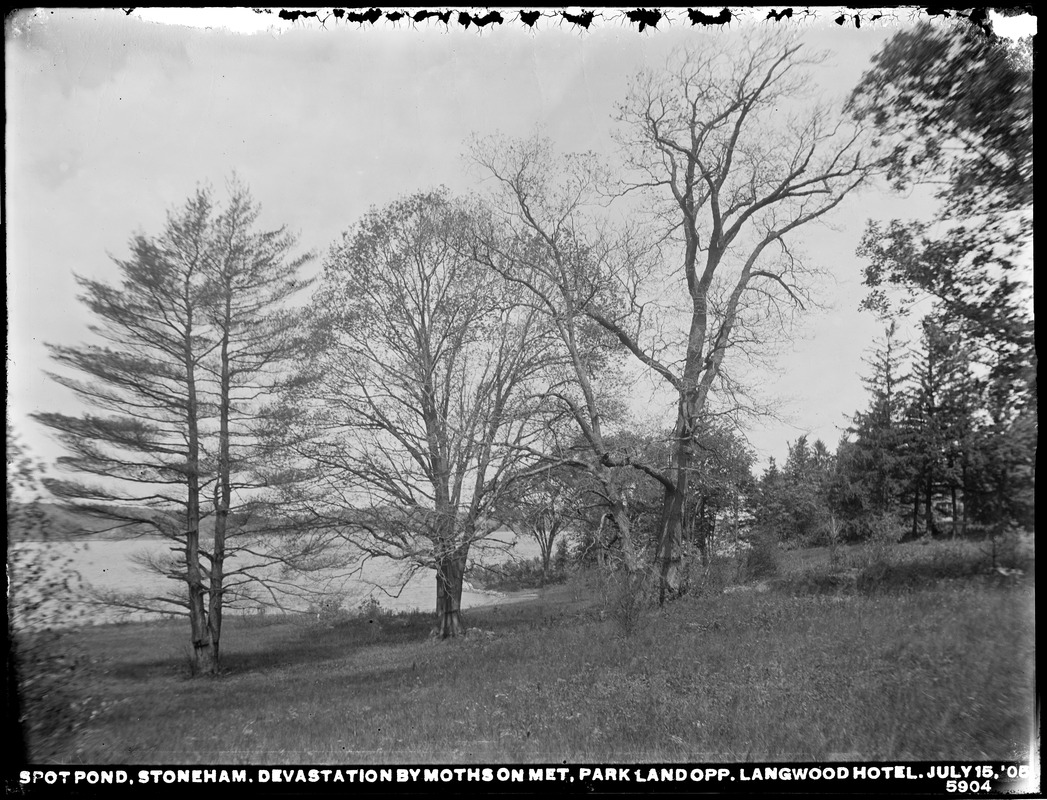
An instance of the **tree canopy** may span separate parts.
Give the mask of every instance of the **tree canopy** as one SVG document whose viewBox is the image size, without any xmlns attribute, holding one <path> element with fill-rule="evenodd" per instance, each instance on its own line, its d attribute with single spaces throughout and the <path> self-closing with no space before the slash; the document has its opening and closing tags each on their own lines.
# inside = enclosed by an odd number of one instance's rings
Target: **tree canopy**
<svg viewBox="0 0 1047 800">
<path fill-rule="evenodd" d="M 940 313 L 965 322 L 969 338 L 980 345 L 980 356 L 1016 402 L 1036 391 L 1030 286 L 1033 176 L 1032 63 L 1031 38 L 1010 44 L 967 24 L 926 24 L 896 34 L 878 55 L 851 96 L 848 106 L 855 118 L 874 127 L 883 150 L 887 174 L 898 191 L 919 184 L 933 185 L 940 204 L 937 221 L 870 222 L 858 253 L 866 260 L 865 283 L 872 289 L 864 305 L 885 313 L 896 307 L 884 289 L 895 286 L 907 294 L 900 306 L 903 310 L 916 297 L 931 296 Z"/>
</svg>

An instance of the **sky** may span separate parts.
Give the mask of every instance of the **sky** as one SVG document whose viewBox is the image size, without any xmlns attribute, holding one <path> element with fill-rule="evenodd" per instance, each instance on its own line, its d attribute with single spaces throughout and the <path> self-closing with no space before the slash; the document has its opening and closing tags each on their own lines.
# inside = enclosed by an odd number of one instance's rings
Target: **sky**
<svg viewBox="0 0 1047 800">
<path fill-rule="evenodd" d="M 532 31 L 506 11 L 506 24 L 482 28 L 405 20 L 358 24 L 329 16 L 290 21 L 248 10 L 137 9 L 133 11 L 52 9 L 18 12 L 6 22 L 7 411 L 14 428 L 37 456 L 49 462 L 62 453 L 59 445 L 27 416 L 34 411 L 79 412 L 72 394 L 49 379 L 45 342 L 72 345 L 87 341 L 90 319 L 78 301 L 74 273 L 108 281 L 118 274 L 109 256 L 123 257 L 132 234 L 159 234 L 167 211 L 181 204 L 199 183 L 210 183 L 221 194 L 234 169 L 263 208 L 262 225 L 286 227 L 300 236 L 301 251 L 323 252 L 369 208 L 440 184 L 462 194 L 479 188 L 479 179 L 462 158 L 471 135 L 527 136 L 539 130 L 564 151 L 593 150 L 613 159 L 612 115 L 630 74 L 663 63 L 672 48 L 708 36 L 738 36 L 768 23 L 764 9 L 744 8 L 730 25 L 703 34 L 680 11 L 643 32 L 613 9 L 603 9 L 588 31 L 545 14 Z M 786 444 L 804 433 L 835 446 L 851 413 L 865 406 L 862 357 L 885 324 L 858 307 L 864 294 L 855 250 L 867 219 L 924 216 L 932 206 L 918 193 L 905 199 L 877 186 L 849 199 L 832 218 L 833 228 L 811 227 L 802 244 L 812 261 L 832 275 L 816 293 L 822 308 L 805 316 L 792 344 L 777 356 L 778 369 L 764 379 L 764 392 L 780 398 L 783 420 L 751 428 L 747 435 L 761 462 L 786 456 Z M 798 27 L 814 48 L 831 50 L 829 63 L 810 76 L 824 97 L 843 99 L 858 82 L 871 57 L 895 32 L 922 19 L 916 10 L 887 10 L 878 21 L 864 8 L 861 28 L 833 23 L 833 9 L 817 9 L 818 13 L 780 23 Z"/>
</svg>

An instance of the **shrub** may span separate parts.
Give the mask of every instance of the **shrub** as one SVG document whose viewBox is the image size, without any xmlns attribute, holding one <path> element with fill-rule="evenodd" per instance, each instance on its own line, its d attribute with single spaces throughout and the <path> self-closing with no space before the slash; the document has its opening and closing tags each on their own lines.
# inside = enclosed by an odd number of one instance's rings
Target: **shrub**
<svg viewBox="0 0 1047 800">
<path fill-rule="evenodd" d="M 342 604 L 342 598 L 335 596 L 326 596 L 309 606 L 308 613 L 319 623 L 331 623 L 340 619 L 346 615 Z"/>
<path fill-rule="evenodd" d="M 363 619 L 378 619 L 387 614 L 387 609 L 383 608 L 379 600 L 375 596 L 370 596 L 358 605 L 358 616 Z"/>
<path fill-rule="evenodd" d="M 76 692 L 74 680 L 85 665 L 85 659 L 69 629 L 84 618 L 80 576 L 74 566 L 81 547 L 73 545 L 40 500 L 39 477 L 44 469 L 27 454 L 9 426 L 7 432 L 8 624 L 10 639 L 8 669 L 10 677 L 16 681 L 20 722 L 25 742 L 34 756 L 43 759 L 83 725 L 83 715 L 91 698 L 81 698 Z"/>
<path fill-rule="evenodd" d="M 1007 525 L 993 530 L 987 541 L 980 548 L 990 562 L 990 568 L 995 569 L 999 567 L 1007 569 L 1027 569 L 1032 561 L 1033 547 L 1033 536 L 1017 526 Z"/>
<path fill-rule="evenodd" d="M 466 576 L 470 583 L 485 589 L 497 591 L 512 591 L 537 588 L 551 584 L 561 583 L 567 580 L 568 574 L 565 560 L 558 563 L 559 559 L 554 559 L 548 578 L 544 575 L 540 556 L 535 558 L 521 561 L 512 561 L 497 565 L 487 566 L 477 564 L 470 567 Z"/>
<path fill-rule="evenodd" d="M 862 571 L 859 577 L 859 587 L 866 588 L 876 585 L 884 581 L 892 566 L 895 546 L 905 537 L 906 530 L 896 517 L 890 514 L 883 514 L 871 518 L 867 524 L 869 535 L 868 541 L 860 552 L 858 568 Z"/>
<path fill-rule="evenodd" d="M 565 575 L 571 560 L 571 554 L 567 536 L 562 536 L 557 541 L 556 547 L 552 561 L 552 568 L 555 573 Z"/>
<path fill-rule="evenodd" d="M 778 545 L 773 533 L 766 531 L 759 531 L 752 536 L 750 542 L 751 546 L 742 556 L 742 562 L 741 577 L 745 580 L 759 580 L 776 576 L 780 571 Z"/>
<path fill-rule="evenodd" d="M 687 571 L 683 585 L 687 587 L 687 593 L 700 597 L 721 595 L 724 589 L 737 580 L 742 556 L 737 553 L 730 555 L 712 555 L 704 565 L 699 557 L 687 561 Z M 742 551 L 747 554 L 748 550 Z"/>
<path fill-rule="evenodd" d="M 598 575 L 598 590 L 604 616 L 611 618 L 624 636 L 631 636 L 637 630 L 646 610 L 655 605 L 657 581 L 651 568 L 637 570 L 631 573 L 624 569 L 601 571 Z"/>
</svg>

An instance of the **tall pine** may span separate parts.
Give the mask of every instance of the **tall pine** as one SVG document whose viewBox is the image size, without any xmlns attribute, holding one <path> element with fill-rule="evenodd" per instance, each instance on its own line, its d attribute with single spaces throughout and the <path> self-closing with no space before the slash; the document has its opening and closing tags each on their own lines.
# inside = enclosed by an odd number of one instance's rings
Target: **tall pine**
<svg viewBox="0 0 1047 800">
<path fill-rule="evenodd" d="M 90 329 L 99 342 L 74 347 L 50 344 L 52 358 L 64 370 L 51 376 L 101 414 L 38 413 L 34 418 L 56 432 L 69 454 L 58 465 L 76 476 L 47 482 L 48 488 L 74 512 L 102 520 L 108 529 L 134 535 L 153 533 L 169 540 L 176 557 L 155 560 L 149 565 L 181 587 L 172 591 L 110 597 L 112 604 L 139 610 L 182 613 L 190 618 L 191 664 L 195 674 L 218 673 L 222 610 L 229 592 L 242 593 L 241 584 L 259 579 L 259 562 L 228 571 L 227 560 L 238 552 L 226 544 L 233 518 L 240 526 L 250 515 L 231 513 L 235 496 L 250 504 L 249 489 L 257 485 L 257 477 L 264 441 L 259 437 L 266 396 L 299 346 L 285 304 L 300 285 L 293 276 L 303 260 L 290 257 L 295 241 L 283 231 L 255 232 L 257 212 L 247 190 L 234 182 L 231 201 L 225 209 L 216 206 L 209 189 L 198 189 L 182 207 L 170 212 L 160 235 L 133 237 L 128 259 L 114 259 L 119 275 L 117 284 L 79 277 L 82 301 L 97 321 Z"/>
</svg>

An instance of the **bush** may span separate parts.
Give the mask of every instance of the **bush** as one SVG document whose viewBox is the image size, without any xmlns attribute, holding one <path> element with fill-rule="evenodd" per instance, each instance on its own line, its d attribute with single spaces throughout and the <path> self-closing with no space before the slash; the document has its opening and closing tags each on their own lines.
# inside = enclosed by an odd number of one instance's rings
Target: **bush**
<svg viewBox="0 0 1047 800">
<path fill-rule="evenodd" d="M 623 635 L 631 636 L 637 629 L 645 611 L 655 604 L 657 582 L 651 569 L 641 569 L 631 573 L 623 569 L 611 571 L 602 571 L 599 576 L 599 592 L 604 613 L 614 621 Z"/>
<path fill-rule="evenodd" d="M 738 557 L 726 557 L 713 555 L 704 566 L 700 561 L 694 561 L 690 563 L 687 583 L 690 593 L 699 597 L 720 595 L 726 587 L 733 583 L 738 578 L 739 564 Z"/>
<path fill-rule="evenodd" d="M 91 698 L 83 696 L 76 686 L 76 678 L 84 673 L 87 665 L 82 651 L 65 631 L 48 631 L 36 632 L 20 631 L 13 638 L 11 660 L 18 683 L 19 721 L 27 750 L 26 756 L 33 761 L 44 761 L 64 748 L 66 742 L 75 736 L 90 716 Z"/>
<path fill-rule="evenodd" d="M 906 529 L 893 514 L 884 514 L 871 518 L 867 524 L 869 537 L 860 557 L 862 562 L 858 565 L 861 572 L 859 583 L 865 586 L 875 585 L 883 581 L 893 565 L 894 548 L 905 537 Z"/>
<path fill-rule="evenodd" d="M 780 570 L 778 545 L 773 533 L 766 531 L 759 531 L 754 534 L 750 541 L 750 548 L 742 556 L 742 562 L 741 577 L 745 580 L 760 580 L 778 575 Z"/>
<path fill-rule="evenodd" d="M 556 548 L 552 560 L 552 569 L 556 573 L 565 575 L 572 558 L 567 536 L 561 536 L 557 541 Z"/>
<path fill-rule="evenodd" d="M 568 578 L 567 560 L 554 558 L 548 578 L 543 573 L 542 562 L 540 556 L 528 560 L 507 562 L 503 564 L 488 566 L 475 564 L 468 570 L 466 577 L 471 584 L 485 589 L 497 591 L 515 591 L 523 589 L 539 588 L 545 585 L 563 583 Z"/>
<path fill-rule="evenodd" d="M 318 597 L 309 607 L 306 613 L 317 624 L 324 626 L 344 625 L 354 620 L 377 620 L 381 617 L 389 614 L 388 609 L 383 608 L 379 600 L 375 596 L 370 596 L 352 606 L 349 596 L 338 592 L 329 592 Z"/>
<path fill-rule="evenodd" d="M 345 617 L 346 613 L 343 607 L 343 601 L 341 597 L 335 596 L 326 596 L 320 600 L 310 605 L 308 612 L 309 616 L 315 617 L 315 622 L 323 624 L 329 624 L 337 621 Z"/>
<path fill-rule="evenodd" d="M 35 761 L 44 761 L 83 725 L 90 699 L 78 696 L 74 680 L 86 665 L 82 651 L 71 643 L 76 638 L 69 636 L 69 627 L 83 621 L 82 588 L 75 561 L 80 547 L 70 544 L 40 500 L 38 480 L 44 469 L 25 452 L 10 427 L 7 428 L 7 521 L 9 541 L 7 568 L 8 580 L 9 680 L 16 681 L 20 724 L 29 755 Z"/>
<path fill-rule="evenodd" d="M 995 569 L 999 567 L 1007 569 L 1027 569 L 1032 561 L 1034 552 L 1033 538 L 1032 534 L 1014 525 L 1005 525 L 993 530 L 985 543 L 980 547 L 990 563 L 990 568 Z"/>
<path fill-rule="evenodd" d="M 388 609 L 383 608 L 379 600 L 373 596 L 369 596 L 367 599 L 360 603 L 357 609 L 357 616 L 362 619 L 375 620 L 379 619 L 388 614 Z"/>
</svg>

